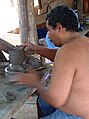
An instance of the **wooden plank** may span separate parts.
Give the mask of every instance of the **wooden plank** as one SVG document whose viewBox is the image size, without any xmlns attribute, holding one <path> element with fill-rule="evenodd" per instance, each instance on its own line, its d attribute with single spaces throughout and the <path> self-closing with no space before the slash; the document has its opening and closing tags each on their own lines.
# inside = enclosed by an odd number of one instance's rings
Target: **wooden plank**
<svg viewBox="0 0 89 119">
<path fill-rule="evenodd" d="M 1 91 L 3 95 L 3 99 L 5 99 L 6 92 L 9 91 L 14 92 L 15 96 L 16 94 L 16 99 L 14 101 L 8 102 L 8 100 L 4 100 L 4 103 L 1 102 L 1 96 L 0 99 L 0 119 L 10 119 L 21 107 L 26 101 L 28 99 L 32 92 L 33 91 L 32 88 L 27 88 L 20 85 L 12 85 L 6 82 L 8 81 L 5 79 L 5 77 L 0 76 L 0 91 Z"/>
<path fill-rule="evenodd" d="M 14 48 L 15 46 L 4 40 L 5 39 L 0 38 L 0 50 L 2 50 L 8 53 L 9 50 Z"/>
<path fill-rule="evenodd" d="M 31 90 L 29 88 L 28 92 L 27 89 L 19 98 L 19 100 L 17 100 L 11 103 L 8 103 L 8 104 L 5 108 L 0 111 L 0 119 L 10 119 L 17 111 L 18 110 L 19 110 L 26 101 L 31 94 Z"/>
<path fill-rule="evenodd" d="M 40 15 L 35 18 L 36 24 L 37 25 L 41 24 L 45 22 L 46 22 L 46 14 L 41 14 L 43 15 Z"/>
</svg>

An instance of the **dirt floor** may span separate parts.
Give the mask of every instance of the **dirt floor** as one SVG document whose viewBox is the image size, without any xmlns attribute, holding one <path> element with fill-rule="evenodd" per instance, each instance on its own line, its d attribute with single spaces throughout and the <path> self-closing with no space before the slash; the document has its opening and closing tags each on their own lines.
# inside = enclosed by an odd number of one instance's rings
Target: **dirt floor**
<svg viewBox="0 0 89 119">
<path fill-rule="evenodd" d="M 36 103 L 37 95 L 32 95 L 34 96 L 30 97 L 29 98 L 26 102 L 22 107 L 23 108 L 19 108 L 21 109 L 17 111 L 17 112 L 13 117 L 13 118 L 18 119 L 38 119 L 37 116 L 37 110 Z"/>
</svg>

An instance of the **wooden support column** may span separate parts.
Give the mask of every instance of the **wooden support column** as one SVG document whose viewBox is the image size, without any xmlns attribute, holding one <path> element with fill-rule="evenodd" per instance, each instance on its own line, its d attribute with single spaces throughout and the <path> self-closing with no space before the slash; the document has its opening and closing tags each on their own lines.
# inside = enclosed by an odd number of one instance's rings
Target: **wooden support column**
<svg viewBox="0 0 89 119">
<path fill-rule="evenodd" d="M 83 0 L 77 0 L 77 7 L 79 19 L 82 20 L 83 18 Z"/>
<path fill-rule="evenodd" d="M 39 9 L 43 9 L 42 8 L 41 0 L 38 0 L 39 5 Z"/>
<path fill-rule="evenodd" d="M 29 40 L 33 43 L 37 44 L 38 42 L 37 28 L 35 20 L 34 9 L 34 0 L 27 0 L 27 6 L 28 20 L 28 34 Z"/>
<path fill-rule="evenodd" d="M 28 30 L 27 21 L 27 0 L 18 0 L 18 5 L 19 19 L 19 23 L 20 35 L 21 43 L 23 43 L 27 41 L 28 41 L 28 32 L 27 28 Z"/>
</svg>

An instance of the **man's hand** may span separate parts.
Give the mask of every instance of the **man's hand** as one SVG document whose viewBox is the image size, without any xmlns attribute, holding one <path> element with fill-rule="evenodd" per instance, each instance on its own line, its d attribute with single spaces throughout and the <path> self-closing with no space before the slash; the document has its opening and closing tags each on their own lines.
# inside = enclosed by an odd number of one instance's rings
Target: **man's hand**
<svg viewBox="0 0 89 119">
<path fill-rule="evenodd" d="M 33 72 L 25 73 L 21 73 L 18 75 L 13 76 L 10 81 L 10 83 L 18 84 L 28 86 L 26 87 L 39 88 L 40 84 L 41 86 L 40 82 L 40 78 L 39 74 L 35 71 L 31 71 Z"/>
<path fill-rule="evenodd" d="M 26 42 L 23 44 L 19 45 L 19 47 L 24 47 L 24 49 L 27 55 L 30 54 L 35 54 L 36 52 L 36 47 L 38 46 L 30 42 Z"/>
</svg>

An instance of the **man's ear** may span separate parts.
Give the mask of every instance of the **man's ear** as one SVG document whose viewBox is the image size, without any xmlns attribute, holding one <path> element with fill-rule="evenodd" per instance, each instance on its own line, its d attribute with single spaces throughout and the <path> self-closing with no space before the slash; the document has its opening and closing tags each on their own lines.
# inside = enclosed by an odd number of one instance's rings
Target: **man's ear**
<svg viewBox="0 0 89 119">
<path fill-rule="evenodd" d="M 56 29 L 57 29 L 59 33 L 62 28 L 62 25 L 59 23 L 57 23 Z"/>
</svg>

